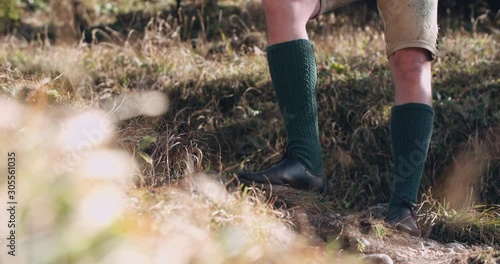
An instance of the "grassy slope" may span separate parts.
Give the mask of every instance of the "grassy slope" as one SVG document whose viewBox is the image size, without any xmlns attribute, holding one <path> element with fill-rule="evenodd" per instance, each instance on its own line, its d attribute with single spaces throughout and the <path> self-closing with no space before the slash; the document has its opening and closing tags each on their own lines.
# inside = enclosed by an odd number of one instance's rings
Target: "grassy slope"
<svg viewBox="0 0 500 264">
<path fill-rule="evenodd" d="M 143 158 L 136 156 L 142 172 L 135 182 L 149 188 L 128 190 L 140 215 L 139 221 L 152 221 L 152 235 L 159 229 L 171 230 L 189 243 L 201 243 L 202 238 L 192 235 L 185 237 L 174 220 L 190 221 L 184 228 L 207 236 L 210 241 L 205 251 L 188 253 L 187 257 L 216 257 L 220 253 L 225 261 L 244 260 L 261 241 L 270 242 L 259 249 L 262 259 L 272 260 L 275 254 L 273 246 L 294 241 L 293 247 L 281 249 L 287 252 L 300 252 L 290 257 L 326 261 L 334 251 L 321 242 L 317 252 L 304 252 L 310 245 L 289 232 L 291 227 L 304 235 L 330 241 L 342 228 L 342 224 L 331 224 L 336 212 L 351 209 L 359 210 L 387 200 L 391 178 L 391 160 L 387 127 L 392 98 L 391 79 L 383 49 L 383 39 L 378 22 L 369 22 L 365 29 L 348 25 L 346 17 L 330 17 L 310 24 L 319 67 L 318 97 L 320 110 L 321 139 L 330 182 L 330 192 L 320 198 L 307 194 L 284 194 L 271 204 L 285 206 L 284 210 L 274 210 L 260 200 L 239 195 L 213 197 L 192 179 L 193 172 L 214 171 L 227 181 L 241 169 L 252 170 L 265 167 L 278 159 L 284 142 L 284 132 L 267 71 L 262 32 L 243 30 L 233 38 L 220 35 L 217 41 L 206 41 L 202 35 L 195 42 L 196 48 L 181 40 L 169 20 L 154 20 L 137 42 L 102 43 L 75 47 L 47 46 L 43 43 L 27 43 L 14 38 L 5 38 L 0 49 L 1 70 L 0 75 L 3 93 L 29 105 L 47 110 L 47 105 L 71 104 L 76 108 L 99 107 L 112 96 L 144 90 L 158 90 L 170 95 L 169 112 L 160 118 L 138 117 L 119 123 L 117 137 L 113 145 L 133 153 L 144 152 Z M 498 130 L 500 122 L 498 36 L 457 30 L 442 32 L 440 47 L 442 54 L 434 64 L 434 101 L 436 112 L 436 125 L 422 190 L 426 192 L 432 185 L 434 196 L 444 198 L 453 206 L 471 201 L 488 204 L 498 204 L 499 145 Z M 430 236 L 445 242 L 457 241 L 498 245 L 498 210 L 493 207 L 487 212 L 455 212 L 426 197 L 426 205 L 433 210 L 421 216 Z M 232 242 L 232 237 L 243 231 L 249 236 L 239 252 L 215 249 L 220 241 Z M 147 136 L 154 136 L 156 141 L 137 149 L 138 144 Z M 165 231 L 159 235 L 164 243 L 174 243 L 164 235 L 171 234 Z M 117 232 L 113 225 L 110 232 L 130 234 L 132 228 Z M 68 257 L 76 257 L 87 252 L 75 250 Z M 170 184 L 174 189 L 149 187 Z M 461 194 L 474 191 L 469 197 Z"/>
</svg>

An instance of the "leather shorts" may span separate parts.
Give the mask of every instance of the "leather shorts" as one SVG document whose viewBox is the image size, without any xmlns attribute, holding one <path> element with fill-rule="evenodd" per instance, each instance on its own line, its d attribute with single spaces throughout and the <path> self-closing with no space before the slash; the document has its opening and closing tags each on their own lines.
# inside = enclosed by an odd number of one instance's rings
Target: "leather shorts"
<svg viewBox="0 0 500 264">
<path fill-rule="evenodd" d="M 438 56 L 438 51 L 436 47 L 438 33 L 437 16 L 438 0 L 377 0 L 377 4 L 379 12 L 384 24 L 384 33 L 386 45 L 386 53 L 388 57 L 398 50 L 406 48 L 422 48 L 430 51 L 433 57 Z M 333 10 L 347 4 L 358 1 L 359 0 L 320 0 L 321 4 L 319 15 Z"/>
</svg>

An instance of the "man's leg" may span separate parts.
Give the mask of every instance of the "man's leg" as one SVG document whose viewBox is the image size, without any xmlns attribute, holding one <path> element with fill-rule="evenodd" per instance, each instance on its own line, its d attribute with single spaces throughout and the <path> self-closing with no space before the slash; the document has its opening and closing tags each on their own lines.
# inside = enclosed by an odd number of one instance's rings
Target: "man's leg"
<svg viewBox="0 0 500 264">
<path fill-rule="evenodd" d="M 308 39 L 306 28 L 306 22 L 320 11 L 320 0 L 263 0 L 263 6 L 265 11 L 268 29 L 268 42 L 267 55 L 271 77 L 283 119 L 286 127 L 287 137 L 287 156 L 279 163 L 267 170 L 253 173 L 242 173 L 239 177 L 243 183 L 255 183 L 269 185 L 286 185 L 299 189 L 324 189 L 323 167 L 318 128 L 318 119 L 316 97 L 317 67 L 312 44 Z"/>
<path fill-rule="evenodd" d="M 433 127 L 434 113 L 432 108 L 430 55 L 428 51 L 420 48 L 409 48 L 396 51 L 389 59 L 395 90 L 395 102 L 391 114 L 391 138 L 394 163 L 394 178 L 393 191 L 390 201 L 388 220 L 395 223 L 401 221 L 399 228 L 417 237 L 421 233 L 411 217 L 412 205 L 418 202 L 418 193 Z"/>
<path fill-rule="evenodd" d="M 436 44 L 437 34 L 437 0 L 377 0 L 378 7 L 385 26 L 386 49 L 395 88 L 395 97 L 394 106 L 391 112 L 391 136 L 394 165 L 394 177 L 393 192 L 390 199 L 388 213 L 386 220 L 397 228 L 417 237 L 420 233 L 413 212 L 413 206 L 418 200 L 418 192 L 433 128 L 434 112 L 432 108 L 431 77 L 431 58 L 437 54 Z"/>
</svg>

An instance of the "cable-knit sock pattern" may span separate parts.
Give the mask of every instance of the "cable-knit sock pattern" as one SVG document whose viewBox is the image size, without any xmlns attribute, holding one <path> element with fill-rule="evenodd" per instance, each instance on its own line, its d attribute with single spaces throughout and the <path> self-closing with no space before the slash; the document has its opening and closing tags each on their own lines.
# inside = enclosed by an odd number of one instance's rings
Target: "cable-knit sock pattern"
<svg viewBox="0 0 500 264">
<path fill-rule="evenodd" d="M 391 113 L 391 121 L 390 125 L 394 166 L 394 178 L 393 191 L 390 202 L 391 205 L 406 199 L 414 203 L 417 202 L 419 187 L 423 172 L 433 128 L 434 116 L 434 112 L 432 108 L 426 104 L 414 103 L 405 104 L 393 107 Z"/>
<path fill-rule="evenodd" d="M 323 174 L 323 164 L 319 139 L 316 94 L 317 68 L 312 43 L 308 40 L 301 39 L 277 44 L 268 47 L 267 54 L 271 76 L 283 119 L 285 123 L 288 140 L 287 146 L 289 156 L 296 158 L 300 161 L 314 174 Z"/>
</svg>

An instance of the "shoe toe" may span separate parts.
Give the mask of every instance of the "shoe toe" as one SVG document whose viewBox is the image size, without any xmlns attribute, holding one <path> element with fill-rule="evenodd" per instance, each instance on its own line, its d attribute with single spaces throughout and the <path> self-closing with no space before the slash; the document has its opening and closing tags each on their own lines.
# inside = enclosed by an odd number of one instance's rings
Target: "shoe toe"
<svg viewBox="0 0 500 264">
<path fill-rule="evenodd" d="M 240 182 L 246 185 L 252 185 L 254 184 L 260 187 L 259 185 L 270 186 L 274 185 L 279 186 L 284 186 L 296 189 L 305 190 L 315 190 L 321 192 L 324 190 L 325 182 L 323 177 L 319 176 L 315 176 L 308 172 L 304 165 L 293 159 L 284 159 L 284 160 L 268 169 L 263 171 L 257 172 L 241 173 L 238 177 Z"/>
<path fill-rule="evenodd" d="M 416 220 L 412 214 L 412 210 L 407 207 L 403 205 L 397 205 L 392 208 L 390 208 L 387 216 L 385 220 L 388 224 L 399 231 L 406 233 L 412 236 L 419 237 L 421 234 L 420 230 L 417 224 Z"/>
<path fill-rule="evenodd" d="M 422 234 L 421 233 L 418 227 L 412 218 L 408 218 L 401 221 L 399 222 L 394 225 L 395 228 L 400 231 L 408 234 L 412 236 L 418 237 Z"/>
</svg>

